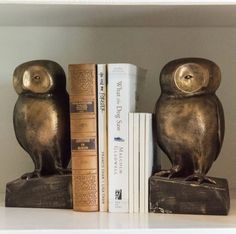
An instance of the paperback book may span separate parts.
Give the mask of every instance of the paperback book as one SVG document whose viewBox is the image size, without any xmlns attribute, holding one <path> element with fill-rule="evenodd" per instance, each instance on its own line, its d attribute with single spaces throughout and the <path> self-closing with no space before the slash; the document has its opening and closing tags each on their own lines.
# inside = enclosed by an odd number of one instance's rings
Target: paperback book
<svg viewBox="0 0 236 234">
<path fill-rule="evenodd" d="M 152 114 L 150 113 L 129 113 L 129 199 L 129 213 L 148 213 L 148 209 L 149 207 L 148 203 L 149 199 L 149 178 L 152 174 L 153 160 L 153 153 Z"/>
<path fill-rule="evenodd" d="M 137 105 L 136 99 L 137 91 L 137 81 L 144 78 L 145 71 L 132 64 L 108 64 L 108 145 L 109 165 L 108 169 L 109 177 L 109 212 L 129 212 L 129 160 L 128 155 L 129 151 L 128 146 L 128 137 L 129 133 L 128 126 L 128 113 L 136 111 Z"/>
<path fill-rule="evenodd" d="M 97 84 L 98 106 L 98 142 L 99 176 L 99 210 L 102 211 L 108 211 L 108 160 L 107 155 L 108 157 L 107 150 L 107 85 L 106 64 L 98 64 L 97 67 Z"/>
</svg>

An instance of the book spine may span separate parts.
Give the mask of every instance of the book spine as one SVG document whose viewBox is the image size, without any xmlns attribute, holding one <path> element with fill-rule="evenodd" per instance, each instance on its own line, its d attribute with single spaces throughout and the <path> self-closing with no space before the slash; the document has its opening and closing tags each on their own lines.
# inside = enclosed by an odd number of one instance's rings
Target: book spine
<svg viewBox="0 0 236 234">
<path fill-rule="evenodd" d="M 133 213 L 134 209 L 134 186 L 133 188 L 134 182 L 134 113 L 129 113 L 129 213 Z"/>
<path fill-rule="evenodd" d="M 134 111 L 135 93 L 135 86 L 131 94 L 130 87 L 131 83 L 131 79 L 135 79 L 137 76 L 131 76 L 129 72 L 130 66 L 126 64 L 108 64 L 108 144 L 109 166 L 108 170 L 109 178 L 109 212 L 129 212 L 128 199 L 129 190 L 128 187 L 128 119 L 128 113 Z"/>
<path fill-rule="evenodd" d="M 140 150 L 139 144 L 140 146 L 139 139 L 140 129 L 139 122 L 140 114 L 138 113 L 134 113 L 134 177 L 133 175 L 134 179 L 134 200 L 133 198 L 134 206 L 134 213 L 139 213 L 139 199 L 140 195 L 139 178 L 139 169 L 140 155 L 139 148 Z"/>
<path fill-rule="evenodd" d="M 107 97 L 106 74 L 106 65 L 104 64 L 98 64 L 97 67 L 97 87 L 98 93 L 97 91 L 98 99 L 98 147 L 99 169 L 99 210 L 104 212 L 108 210 L 108 167 L 107 162 L 108 164 L 107 153 L 107 105 L 106 101 Z"/>
<path fill-rule="evenodd" d="M 152 173 L 153 161 L 153 157 L 154 153 L 153 148 L 153 138 L 152 119 L 152 114 L 150 113 L 146 113 L 146 127 L 145 136 L 146 134 L 145 141 L 145 146 L 146 144 L 145 151 L 145 191 L 144 198 L 145 196 L 145 210 L 144 208 L 145 213 L 148 213 L 149 211 L 149 177 L 150 177 Z"/>
<path fill-rule="evenodd" d="M 72 176 L 73 198 L 73 209 L 77 211 L 98 211 L 98 164 L 97 141 L 97 106 L 96 83 L 96 64 L 75 64 L 73 65 L 69 65 L 70 91 L 70 112 L 71 134 L 72 162 Z"/>
<path fill-rule="evenodd" d="M 145 201 L 144 194 L 144 190 L 145 184 L 144 186 L 145 180 L 145 150 L 146 146 L 145 135 L 145 117 L 146 117 L 145 113 L 140 113 L 140 120 L 139 118 L 140 127 L 139 142 L 140 156 L 139 175 L 139 182 L 140 194 L 139 201 L 140 209 L 140 213 L 144 213 L 145 208 L 143 207 L 145 206 L 144 201 Z"/>
</svg>

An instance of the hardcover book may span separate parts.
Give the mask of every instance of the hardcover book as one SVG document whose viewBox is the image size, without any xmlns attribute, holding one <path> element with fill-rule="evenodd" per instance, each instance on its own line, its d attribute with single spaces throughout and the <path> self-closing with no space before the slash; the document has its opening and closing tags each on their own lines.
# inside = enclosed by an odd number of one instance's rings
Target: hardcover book
<svg viewBox="0 0 236 234">
<path fill-rule="evenodd" d="M 77 211 L 98 211 L 98 164 L 97 141 L 97 106 L 96 83 L 96 64 L 74 64 L 69 66 L 70 90 L 70 113 L 71 135 L 72 161 L 72 175 L 73 197 L 73 209 Z"/>
</svg>

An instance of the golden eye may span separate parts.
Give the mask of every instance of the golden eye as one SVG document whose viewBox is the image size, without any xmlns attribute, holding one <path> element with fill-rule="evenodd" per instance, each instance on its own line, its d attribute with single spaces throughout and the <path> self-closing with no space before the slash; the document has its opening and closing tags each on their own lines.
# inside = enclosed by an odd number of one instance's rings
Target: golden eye
<svg viewBox="0 0 236 234">
<path fill-rule="evenodd" d="M 38 75 L 37 75 L 32 78 L 36 81 L 38 81 L 42 78 Z"/>
<path fill-rule="evenodd" d="M 184 78 L 184 79 L 189 80 L 190 79 L 194 77 L 191 75 L 186 75 Z"/>
<path fill-rule="evenodd" d="M 209 75 L 208 70 L 203 67 L 200 65 L 193 63 L 187 63 L 189 64 L 184 64 L 178 67 L 175 72 L 174 75 L 174 81 L 176 86 L 181 92 L 186 93 L 194 93 L 200 90 L 208 84 L 209 79 Z"/>
</svg>

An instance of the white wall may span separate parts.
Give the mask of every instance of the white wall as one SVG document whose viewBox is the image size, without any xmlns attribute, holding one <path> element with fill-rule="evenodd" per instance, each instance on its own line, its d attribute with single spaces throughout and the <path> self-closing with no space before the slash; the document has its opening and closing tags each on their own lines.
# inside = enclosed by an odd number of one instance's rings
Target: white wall
<svg viewBox="0 0 236 234">
<path fill-rule="evenodd" d="M 21 148 L 18 144 L 15 138 L 12 122 L 12 115 L 14 104 L 17 98 L 12 86 L 12 73 L 15 67 L 23 62 L 35 59 L 49 59 L 54 60 L 61 64 L 67 72 L 68 63 L 83 63 L 92 62 L 97 63 L 120 62 L 128 62 L 136 64 L 148 69 L 146 85 L 143 90 L 141 103 L 144 111 L 152 111 L 156 101 L 160 93 L 159 84 L 159 73 L 162 67 L 170 60 L 182 57 L 201 57 L 210 59 L 216 62 L 220 67 L 222 71 L 222 83 L 217 93 L 222 102 L 225 111 L 226 131 L 223 148 L 220 156 L 214 165 L 210 172 L 211 175 L 228 178 L 231 188 L 236 188 L 236 176 L 234 173 L 236 169 L 236 157 L 234 153 L 236 145 L 236 36 L 236 28 L 75 28 L 71 27 L 64 28 L 58 27 L 45 28 L 37 27 L 33 28 L 29 27 L 0 27 L 0 115 L 1 119 L 0 124 L 0 192 L 4 192 L 6 182 L 10 181 L 33 169 L 33 165 L 30 158 Z"/>
</svg>

